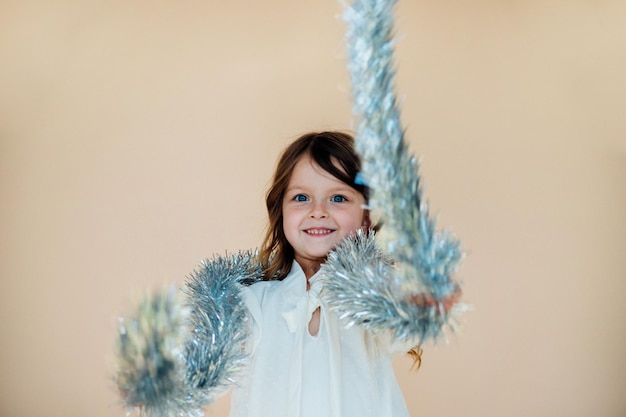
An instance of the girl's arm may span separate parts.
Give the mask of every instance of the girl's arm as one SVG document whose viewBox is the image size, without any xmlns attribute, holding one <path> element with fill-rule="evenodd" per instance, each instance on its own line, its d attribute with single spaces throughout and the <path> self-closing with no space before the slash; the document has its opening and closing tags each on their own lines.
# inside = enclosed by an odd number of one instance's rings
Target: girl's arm
<svg viewBox="0 0 626 417">
<path fill-rule="evenodd" d="M 134 317 L 121 320 L 117 352 L 118 368 L 116 380 L 123 401 L 129 412 L 137 409 L 148 417 L 183 416 L 201 416 L 203 406 L 213 401 L 232 387 L 234 378 L 245 363 L 244 344 L 248 336 L 247 323 L 247 310 L 240 294 L 241 284 L 248 284 L 260 277 L 260 268 L 256 262 L 256 256 L 251 253 L 241 253 L 230 257 L 217 257 L 210 261 L 203 262 L 188 279 L 185 290 L 186 300 L 182 301 L 173 291 L 158 293 L 144 299 Z"/>
</svg>

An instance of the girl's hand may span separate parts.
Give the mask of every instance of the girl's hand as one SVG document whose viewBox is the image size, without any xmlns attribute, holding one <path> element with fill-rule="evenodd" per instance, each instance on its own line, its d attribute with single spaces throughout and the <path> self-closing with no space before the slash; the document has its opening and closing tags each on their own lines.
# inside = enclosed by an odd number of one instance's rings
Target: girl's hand
<svg viewBox="0 0 626 417">
<path fill-rule="evenodd" d="M 461 288 L 457 286 L 453 292 L 442 299 L 438 300 L 431 295 L 430 294 L 420 293 L 412 295 L 409 300 L 412 303 L 419 306 L 430 307 L 434 307 L 439 306 L 440 312 L 442 308 L 444 313 L 448 313 L 456 304 L 459 300 L 462 294 Z"/>
</svg>

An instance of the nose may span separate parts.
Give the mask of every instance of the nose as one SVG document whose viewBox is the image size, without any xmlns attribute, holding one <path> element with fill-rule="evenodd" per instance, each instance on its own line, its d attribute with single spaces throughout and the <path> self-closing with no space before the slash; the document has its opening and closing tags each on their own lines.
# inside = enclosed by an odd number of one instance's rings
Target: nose
<svg viewBox="0 0 626 417">
<path fill-rule="evenodd" d="M 312 218 L 325 218 L 328 216 L 327 209 L 326 205 L 324 201 L 320 201 L 318 200 L 312 204 L 311 209 L 309 216 Z"/>
</svg>

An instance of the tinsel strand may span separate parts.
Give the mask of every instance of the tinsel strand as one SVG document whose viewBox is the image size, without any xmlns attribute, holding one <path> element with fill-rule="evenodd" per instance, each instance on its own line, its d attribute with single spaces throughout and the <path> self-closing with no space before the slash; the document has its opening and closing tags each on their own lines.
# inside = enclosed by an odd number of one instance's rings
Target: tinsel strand
<svg viewBox="0 0 626 417">
<path fill-rule="evenodd" d="M 204 261 L 186 282 L 186 291 L 191 312 L 189 321 L 191 328 L 191 338 L 186 342 L 185 357 L 187 365 L 186 378 L 191 385 L 211 393 L 211 400 L 233 386 L 234 380 L 243 367 L 246 359 L 243 346 L 247 337 L 247 309 L 239 294 L 241 285 L 249 284 L 261 278 L 261 268 L 254 253 L 242 252 L 228 257 L 217 257 L 209 261 Z"/>
<path fill-rule="evenodd" d="M 394 0 L 354 0 L 351 5 L 346 7 L 344 18 L 347 23 L 348 67 L 351 79 L 353 98 L 353 112 L 357 119 L 356 149 L 363 161 L 361 176 L 371 189 L 370 208 L 380 216 L 384 225 L 379 237 L 382 246 L 397 263 L 396 282 L 399 288 L 407 293 L 427 292 L 440 300 L 458 289 L 450 278 L 462 256 L 459 243 L 451 233 L 436 231 L 435 220 L 429 216 L 428 207 L 423 201 L 417 160 L 410 153 L 405 140 L 394 88 L 395 73 L 393 65 Z"/>
<path fill-rule="evenodd" d="M 119 332 L 117 347 L 117 362 L 118 368 L 115 381 L 129 415 L 134 411 L 152 417 L 194 417 L 201 416 L 202 400 L 192 394 L 192 388 L 184 382 L 185 359 L 181 348 L 187 335 L 187 327 L 185 323 L 187 314 L 175 289 L 171 288 L 146 295 L 142 298 L 134 316 L 120 319 Z"/>
<path fill-rule="evenodd" d="M 185 287 L 186 302 L 182 301 L 173 290 L 157 292 L 143 298 L 134 316 L 120 320 L 117 354 L 118 369 L 115 379 L 121 396 L 129 414 L 134 412 L 151 417 L 198 417 L 203 415 L 202 408 L 213 401 L 235 384 L 236 377 L 245 365 L 244 343 L 247 337 L 247 315 L 245 305 L 239 294 L 241 285 L 250 285 L 262 278 L 262 271 L 255 252 L 248 251 L 204 261 L 190 276 Z"/>
<path fill-rule="evenodd" d="M 373 232 L 367 233 L 360 231 L 343 241 L 330 255 L 320 272 L 324 281 L 324 290 L 323 297 L 328 305 L 347 326 L 359 325 L 373 334 L 391 334 L 394 341 L 420 343 L 427 340 L 440 338 L 445 327 L 453 329 L 457 326 L 457 318 L 464 308 L 461 304 L 456 304 L 446 311 L 438 302 L 418 306 L 412 300 L 398 296 L 398 291 L 393 279 L 396 272 L 394 261 L 376 244 L 376 237 Z"/>
</svg>

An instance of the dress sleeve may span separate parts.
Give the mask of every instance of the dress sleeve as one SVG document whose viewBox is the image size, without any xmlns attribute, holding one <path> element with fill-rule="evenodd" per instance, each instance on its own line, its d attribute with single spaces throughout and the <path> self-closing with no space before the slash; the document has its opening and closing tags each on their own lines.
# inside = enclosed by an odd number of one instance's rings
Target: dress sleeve
<svg viewBox="0 0 626 417">
<path fill-rule="evenodd" d="M 244 348 L 245 353 L 250 356 L 255 353 L 261 337 L 262 329 L 260 323 L 262 323 L 262 310 L 258 295 L 248 286 L 243 286 L 241 289 L 241 297 L 248 311 L 247 329 L 248 335 Z"/>
</svg>

